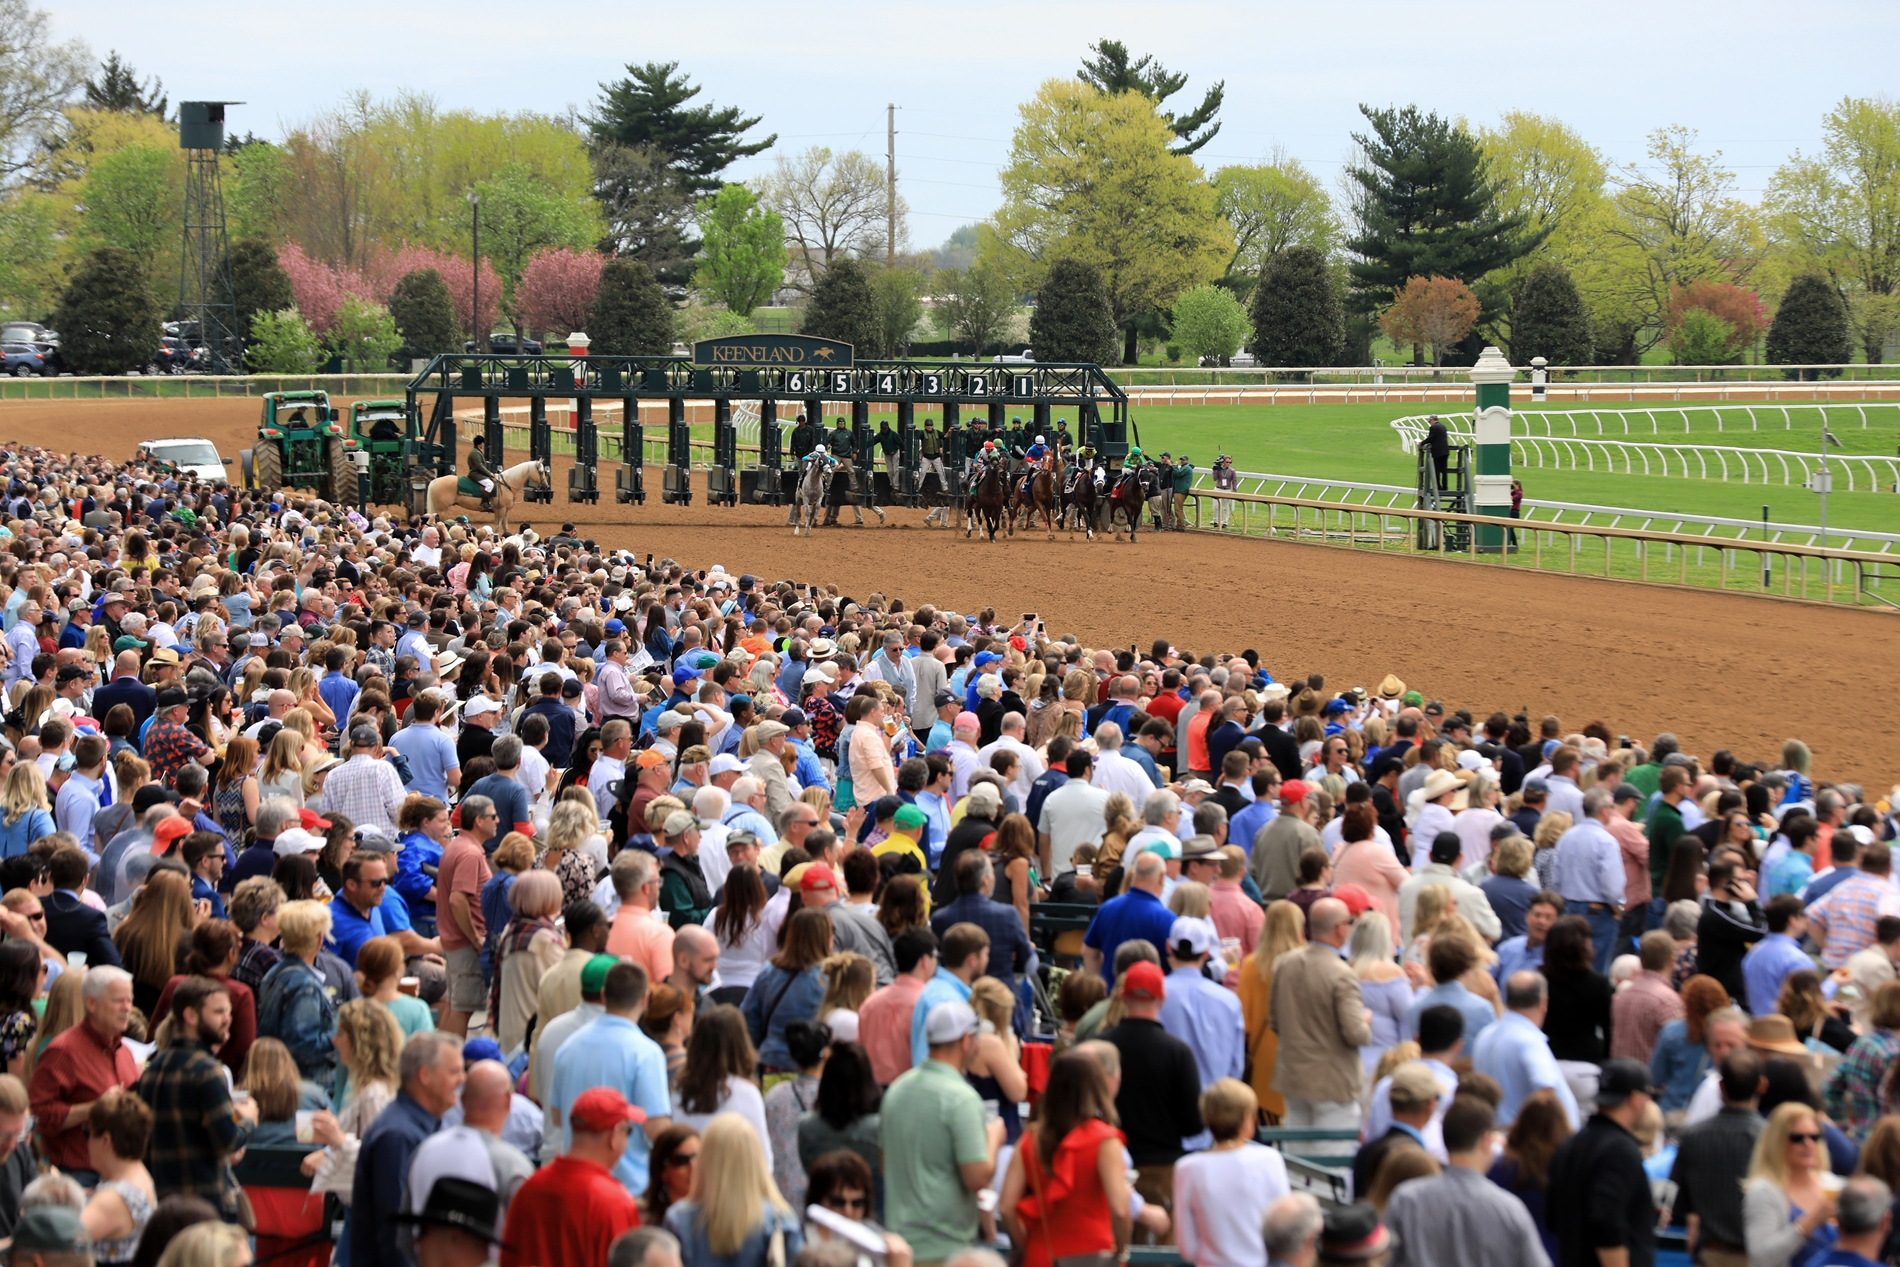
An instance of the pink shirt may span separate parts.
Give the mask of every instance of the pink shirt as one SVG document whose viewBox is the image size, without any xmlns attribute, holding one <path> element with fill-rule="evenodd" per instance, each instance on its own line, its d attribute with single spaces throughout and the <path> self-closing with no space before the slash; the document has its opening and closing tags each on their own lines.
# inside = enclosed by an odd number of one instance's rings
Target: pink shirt
<svg viewBox="0 0 1900 1267">
<path fill-rule="evenodd" d="M 1606 825 L 1620 846 L 1625 874 L 1625 905 L 1632 906 L 1647 903 L 1653 897 L 1649 866 L 1649 841 L 1642 826 L 1614 812 Z"/>
<path fill-rule="evenodd" d="M 1253 953 L 1264 919 L 1264 910 L 1246 894 L 1237 881 L 1216 881 L 1210 888 L 1210 915 L 1221 937 L 1239 939 L 1243 956 Z"/>
<path fill-rule="evenodd" d="M 1612 1000 L 1610 1057 L 1631 1057 L 1648 1065 L 1659 1030 L 1668 1022 L 1684 1016 L 1684 1004 L 1664 975 L 1645 970 L 1639 972 Z"/>
<path fill-rule="evenodd" d="M 906 973 L 897 977 L 892 984 L 875 991 L 858 1010 L 859 1040 L 871 1062 L 875 1081 L 887 1087 L 912 1066 L 911 1028 L 917 1001 L 925 984 Z"/>
</svg>

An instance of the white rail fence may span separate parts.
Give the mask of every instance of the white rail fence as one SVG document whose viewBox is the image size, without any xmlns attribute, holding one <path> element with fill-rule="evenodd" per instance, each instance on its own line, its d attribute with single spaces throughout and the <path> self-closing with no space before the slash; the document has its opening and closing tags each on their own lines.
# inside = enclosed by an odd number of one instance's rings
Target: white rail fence
<svg viewBox="0 0 1900 1267">
<path fill-rule="evenodd" d="M 1545 413 L 1527 411 L 1513 414 L 1512 458 L 1514 465 L 1536 468 L 1743 482 L 1749 484 L 1804 486 L 1821 467 L 1820 453 L 1780 449 L 1553 435 L 1547 423 L 1543 435 L 1521 433 L 1526 428 L 1535 430 Z M 1827 460 L 1830 470 L 1845 476 L 1848 492 L 1900 489 L 1900 457 L 1829 453 Z M 1430 425 L 1429 416 L 1413 416 L 1392 421 L 1405 452 L 1416 452 Z M 1470 442 L 1473 433 L 1471 418 L 1447 415 L 1443 420 L 1454 442 Z M 1603 417 L 1645 416 L 1666 411 L 1597 411 L 1599 427 Z M 1593 411 L 1567 411 L 1571 423 Z M 1687 411 L 1677 411 L 1687 428 Z"/>
</svg>

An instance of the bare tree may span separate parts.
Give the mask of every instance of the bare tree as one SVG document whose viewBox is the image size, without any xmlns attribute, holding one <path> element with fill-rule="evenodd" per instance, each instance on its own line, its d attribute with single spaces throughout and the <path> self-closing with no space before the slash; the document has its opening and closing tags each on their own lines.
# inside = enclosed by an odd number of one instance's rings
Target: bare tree
<svg viewBox="0 0 1900 1267">
<path fill-rule="evenodd" d="M 88 47 L 78 39 L 55 44 L 50 36 L 48 15 L 23 0 L 0 0 L 0 175 L 11 179 L 29 165 L 36 150 L 56 135 L 63 122 L 62 109 L 86 81 L 94 61 Z"/>
<path fill-rule="evenodd" d="M 828 148 L 817 145 L 794 157 L 778 156 L 771 174 L 757 185 L 761 202 L 778 213 L 784 223 L 790 260 L 787 285 L 808 294 L 831 261 L 841 253 L 865 256 L 883 253 L 888 232 L 889 190 L 884 166 L 858 150 L 835 154 Z M 899 194 L 895 208 L 899 250 L 907 242 L 907 206 Z"/>
</svg>

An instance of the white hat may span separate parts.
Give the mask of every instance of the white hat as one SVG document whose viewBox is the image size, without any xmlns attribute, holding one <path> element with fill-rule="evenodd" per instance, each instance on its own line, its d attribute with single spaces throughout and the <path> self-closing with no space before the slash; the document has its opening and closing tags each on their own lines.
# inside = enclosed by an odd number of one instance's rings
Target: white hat
<svg viewBox="0 0 1900 1267">
<path fill-rule="evenodd" d="M 623 612 L 631 610 L 634 604 L 632 596 L 623 592 L 614 599 L 614 610 Z"/>
<path fill-rule="evenodd" d="M 1466 749 L 1458 752 L 1457 763 L 1462 770 L 1476 771 L 1487 768 L 1490 763 L 1482 754 L 1472 749 Z"/>
<path fill-rule="evenodd" d="M 955 1042 L 978 1030 L 980 1022 L 972 1008 L 965 1002 L 954 1000 L 936 1004 L 927 1014 L 924 1030 L 927 1044 L 935 1046 Z"/>
<path fill-rule="evenodd" d="M 1190 954 L 1196 956 L 1210 953 L 1220 940 L 1218 931 L 1209 921 L 1198 917 L 1180 916 L 1173 921 L 1168 936 L 1168 951 L 1175 952 L 1185 943 Z"/>
<path fill-rule="evenodd" d="M 1035 438 L 1035 443 L 1039 445 L 1046 444 L 1045 437 L 1041 435 L 1037 435 Z"/>
<path fill-rule="evenodd" d="M 472 697 L 461 706 L 464 717 L 482 716 L 489 714 L 499 714 L 502 710 L 502 704 L 483 695 L 477 695 Z"/>
<path fill-rule="evenodd" d="M 325 838 L 313 834 L 299 827 L 284 829 L 273 841 L 273 850 L 276 856 L 282 857 L 309 852 L 321 851 L 327 843 Z"/>
<path fill-rule="evenodd" d="M 827 451 L 825 446 L 821 444 L 815 446 L 812 452 L 815 455 L 821 455 L 826 453 Z"/>
<path fill-rule="evenodd" d="M 806 671 L 801 678 L 801 685 L 829 684 L 831 680 L 830 676 L 818 669 L 814 668 Z"/>
<path fill-rule="evenodd" d="M 709 767 L 709 777 L 716 776 L 727 773 L 740 773 L 745 769 L 745 765 L 732 754 L 723 752 L 712 758 Z"/>
</svg>

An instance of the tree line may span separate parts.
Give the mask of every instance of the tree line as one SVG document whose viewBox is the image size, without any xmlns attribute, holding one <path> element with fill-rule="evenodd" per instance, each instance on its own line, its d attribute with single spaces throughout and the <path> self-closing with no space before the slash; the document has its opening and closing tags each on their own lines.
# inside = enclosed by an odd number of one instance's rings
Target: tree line
<svg viewBox="0 0 1900 1267">
<path fill-rule="evenodd" d="M 1779 362 L 1880 360 L 1900 329 L 1900 107 L 1885 99 L 1844 99 L 1826 117 L 1821 151 L 1790 156 L 1757 206 L 1739 198 L 1734 175 L 1684 127 L 1656 130 L 1645 163 L 1615 167 L 1561 120 L 1519 111 L 1477 128 L 1418 107 L 1363 107 L 1343 176 L 1332 188 L 1288 155 L 1205 171 L 1196 156 L 1219 131 L 1225 84 L 1190 93 L 1186 77 L 1112 39 L 1097 42 L 1070 78 L 1047 81 L 1019 109 L 994 215 L 933 251 L 917 249 L 882 163 L 858 151 L 778 152 L 766 173 L 742 184 L 725 178 L 732 164 L 776 146 L 759 115 L 709 101 L 675 62 L 632 64 L 585 109 L 560 116 L 446 110 L 425 94 L 355 95 L 272 141 L 232 136 L 221 159 L 240 333 L 252 367 L 290 373 L 334 360 L 365 368 L 456 349 L 498 327 L 553 339 L 586 328 L 596 351 L 663 351 L 675 341 L 751 330 L 761 308 L 789 303 L 797 326 L 881 355 L 1028 345 L 1040 360 L 1135 361 L 1147 347 L 1220 362 L 1245 348 L 1266 366 L 1365 364 L 1380 334 L 1418 363 L 1469 364 L 1486 342 L 1560 365 L 1634 362 L 1662 347 L 1676 362 L 1722 364 L 1757 350 Z M 114 54 L 95 64 L 78 44 L 56 45 L 25 0 L 0 0 L 0 41 L 18 49 L 0 78 L 0 311 L 60 328 L 69 365 L 99 373 L 143 363 L 176 305 L 185 161 L 164 87 Z"/>
</svg>

